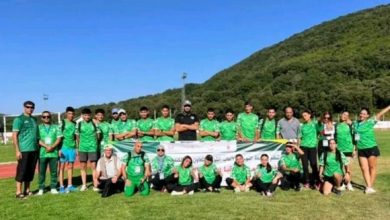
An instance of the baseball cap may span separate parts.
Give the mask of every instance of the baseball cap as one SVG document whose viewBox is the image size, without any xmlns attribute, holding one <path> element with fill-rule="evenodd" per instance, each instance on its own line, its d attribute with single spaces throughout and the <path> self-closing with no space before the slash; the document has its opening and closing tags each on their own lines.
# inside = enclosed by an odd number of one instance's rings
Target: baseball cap
<svg viewBox="0 0 390 220">
<path fill-rule="evenodd" d="M 125 115 L 126 113 L 127 112 L 123 109 L 119 109 L 118 114 L 124 113 Z"/>
<path fill-rule="evenodd" d="M 117 113 L 118 113 L 119 109 L 117 108 L 113 108 L 112 110 L 112 114 Z"/>
<path fill-rule="evenodd" d="M 184 106 L 192 106 L 192 103 L 188 100 L 186 100 L 183 105 Z"/>
</svg>

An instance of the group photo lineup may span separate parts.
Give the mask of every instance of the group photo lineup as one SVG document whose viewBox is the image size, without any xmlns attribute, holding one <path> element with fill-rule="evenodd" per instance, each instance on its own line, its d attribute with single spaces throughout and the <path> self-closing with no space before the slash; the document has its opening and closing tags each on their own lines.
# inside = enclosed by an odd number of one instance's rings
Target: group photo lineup
<svg viewBox="0 0 390 220">
<path fill-rule="evenodd" d="M 29 219 L 136 219 L 357 219 L 388 220 L 390 214 L 390 0 L 315 1 L 255 0 L 145 1 L 125 0 L 113 1 L 101 0 L 87 1 L 65 0 L 0 0 L 0 203 L 0 220 Z"/>
</svg>

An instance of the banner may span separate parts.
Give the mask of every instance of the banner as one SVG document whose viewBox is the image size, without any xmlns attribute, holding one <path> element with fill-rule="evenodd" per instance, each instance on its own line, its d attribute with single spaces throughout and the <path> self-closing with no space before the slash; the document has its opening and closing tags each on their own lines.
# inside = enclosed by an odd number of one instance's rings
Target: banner
<svg viewBox="0 0 390 220">
<path fill-rule="evenodd" d="M 263 141 L 255 143 L 238 143 L 235 141 L 218 141 L 212 142 L 190 141 L 182 142 L 178 141 L 174 142 L 149 142 L 143 143 L 143 150 L 151 161 L 156 155 L 156 150 L 159 145 L 164 146 L 166 155 L 170 156 L 175 160 L 175 165 L 179 165 L 183 157 L 187 155 L 191 156 L 194 168 L 198 168 L 203 164 L 204 158 L 207 154 L 211 154 L 214 158 L 214 162 L 221 171 L 223 175 L 223 180 L 222 185 L 225 185 L 225 179 L 230 176 L 231 170 L 234 164 L 235 154 L 241 154 L 245 157 L 245 165 L 249 166 L 253 174 L 257 166 L 260 162 L 260 155 L 265 154 L 269 155 L 271 165 L 276 168 L 285 148 L 283 142 L 274 140 L 276 141 Z M 120 141 L 113 144 L 116 155 L 120 158 L 124 156 L 130 151 L 132 150 L 135 142 L 127 141 Z"/>
</svg>

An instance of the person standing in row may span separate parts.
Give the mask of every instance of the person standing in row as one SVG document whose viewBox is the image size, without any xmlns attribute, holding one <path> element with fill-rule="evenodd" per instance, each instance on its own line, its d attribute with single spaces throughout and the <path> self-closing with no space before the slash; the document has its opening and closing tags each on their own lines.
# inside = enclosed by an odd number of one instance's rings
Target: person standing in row
<svg viewBox="0 0 390 220">
<path fill-rule="evenodd" d="M 232 141 L 237 139 L 238 126 L 236 122 L 234 120 L 234 114 L 233 110 L 229 109 L 227 109 L 225 115 L 225 119 L 224 121 L 220 123 L 220 140 Z"/>
<path fill-rule="evenodd" d="M 278 121 L 278 126 L 279 130 L 278 135 L 278 139 L 286 139 L 296 144 L 298 143 L 298 139 L 299 133 L 300 123 L 298 119 L 294 117 L 294 109 L 291 107 L 286 107 L 284 110 L 284 117 Z"/>
<path fill-rule="evenodd" d="M 175 119 L 175 129 L 178 133 L 179 137 L 178 138 L 179 141 L 193 141 L 197 140 L 197 131 L 199 128 L 199 120 L 196 114 L 192 113 L 191 110 L 191 102 L 187 100 L 184 104 L 183 107 L 183 112 L 177 115 Z"/>
<path fill-rule="evenodd" d="M 275 108 L 272 107 L 267 109 L 267 117 L 263 118 L 265 119 L 260 119 L 259 124 L 259 135 L 262 141 L 263 140 L 272 140 L 277 139 L 277 134 L 278 136 L 279 130 L 278 123 L 275 117 L 276 116 L 276 112 Z"/>
<path fill-rule="evenodd" d="M 39 125 L 39 143 L 40 147 L 39 166 L 39 190 L 37 195 L 43 195 L 45 187 L 46 172 L 48 165 L 50 172 L 50 182 L 51 194 L 58 194 L 57 188 L 57 178 L 58 156 L 58 150 L 62 135 L 60 130 L 57 125 L 52 124 L 51 119 L 51 113 L 48 111 L 44 111 L 41 116 L 42 120 L 42 124 Z"/>
<path fill-rule="evenodd" d="M 150 118 L 149 117 L 149 109 L 146 107 L 144 106 L 140 108 L 139 113 L 140 118 L 137 122 L 137 135 L 141 142 L 153 142 L 154 140 L 154 133 L 155 133 L 153 128 L 154 126 L 154 121 Z"/>
<path fill-rule="evenodd" d="M 106 146 L 112 139 L 112 131 L 110 123 L 104 120 L 105 112 L 103 109 L 96 109 L 95 112 L 95 123 L 98 129 L 100 130 L 101 134 L 100 136 L 98 148 L 99 148 L 98 153 L 101 154 L 104 152 L 104 146 Z"/>
<path fill-rule="evenodd" d="M 15 180 L 16 182 L 16 198 L 22 199 L 26 196 L 32 195 L 30 188 L 30 184 L 34 177 L 34 174 L 38 158 L 38 127 L 36 119 L 32 115 L 35 105 L 32 101 L 27 101 L 23 103 L 24 109 L 24 113 L 14 119 L 13 124 L 12 130 L 13 132 L 12 137 L 15 150 L 17 163 Z M 24 191 L 22 191 L 23 183 L 24 185 Z"/>
<path fill-rule="evenodd" d="M 174 141 L 175 129 L 175 121 L 170 116 L 170 109 L 168 105 L 164 105 L 161 109 L 161 117 L 157 118 L 154 123 L 154 128 L 156 139 L 158 142 L 167 141 L 169 142 Z"/>
<path fill-rule="evenodd" d="M 91 110 L 87 108 L 82 110 L 82 118 L 83 120 L 78 123 L 76 127 L 76 137 L 79 155 L 81 171 L 82 187 L 81 185 L 80 191 L 87 191 L 87 166 L 89 161 L 92 171 L 94 177 L 97 175 L 95 174 L 96 168 L 96 163 L 98 159 L 98 143 L 100 131 L 93 122 L 91 116 Z"/>
<path fill-rule="evenodd" d="M 253 106 L 248 100 L 245 104 L 245 112 L 239 114 L 237 118 L 237 122 L 239 127 L 239 133 L 238 131 L 239 140 L 245 142 L 254 142 L 258 140 L 259 138 L 259 129 L 258 131 L 259 121 L 258 117 L 256 114 L 252 113 L 253 109 Z"/>
<path fill-rule="evenodd" d="M 113 124 L 113 131 L 115 139 L 116 140 L 122 141 L 123 140 L 135 138 L 137 134 L 136 121 L 131 119 L 129 119 L 128 120 L 126 111 L 124 109 L 120 109 L 118 112 L 119 116 L 119 121 Z"/>
<path fill-rule="evenodd" d="M 200 125 L 199 132 L 202 141 L 214 141 L 218 138 L 220 133 L 219 130 L 219 123 L 215 118 L 215 111 L 213 108 L 209 108 L 207 111 L 207 118 L 202 120 L 201 119 Z"/>
<path fill-rule="evenodd" d="M 390 105 L 389 105 L 378 113 L 374 117 L 370 118 L 370 112 L 368 108 L 362 108 L 359 115 L 359 120 L 354 122 L 355 140 L 357 143 L 359 162 L 366 185 L 365 193 L 368 194 L 377 192 L 373 187 L 376 179 L 377 157 L 381 155 L 376 141 L 374 127 L 377 121 L 381 117 L 389 111 L 390 111 Z"/>
</svg>

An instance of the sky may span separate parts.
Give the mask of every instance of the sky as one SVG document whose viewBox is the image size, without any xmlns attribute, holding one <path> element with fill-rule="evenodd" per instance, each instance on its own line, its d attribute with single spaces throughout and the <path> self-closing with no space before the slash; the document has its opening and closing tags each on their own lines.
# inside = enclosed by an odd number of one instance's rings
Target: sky
<svg viewBox="0 0 390 220">
<path fill-rule="evenodd" d="M 182 84 L 181 76 L 184 71 L 188 74 L 187 83 L 202 83 L 220 71 L 229 67 L 259 50 L 279 42 L 294 34 L 326 21 L 360 10 L 390 3 L 390 1 L 370 0 L 324 0 L 320 1 L 286 0 L 163 0 L 117 0 L 113 1 L 93 0 L 0 0 L 0 113 L 19 114 L 22 110 L 22 104 L 26 99 L 36 102 L 36 112 L 47 110 L 54 112 L 64 111 L 66 106 L 79 107 L 85 105 L 115 102 L 162 92 L 171 88 L 180 88 Z M 49 99 L 43 102 L 43 94 L 47 94 Z"/>
</svg>

